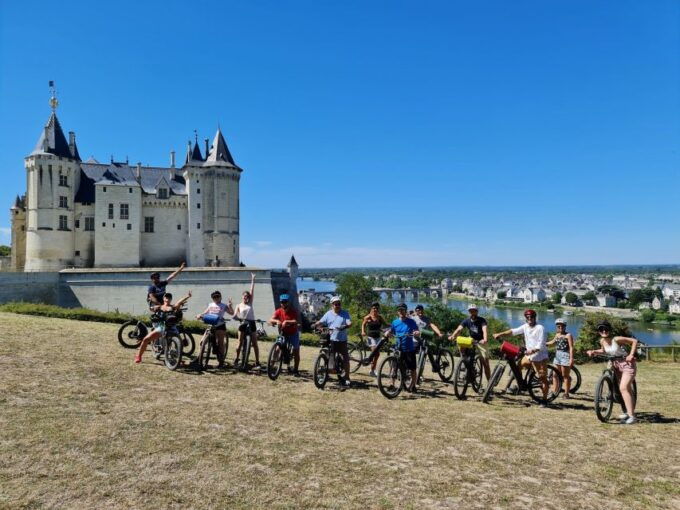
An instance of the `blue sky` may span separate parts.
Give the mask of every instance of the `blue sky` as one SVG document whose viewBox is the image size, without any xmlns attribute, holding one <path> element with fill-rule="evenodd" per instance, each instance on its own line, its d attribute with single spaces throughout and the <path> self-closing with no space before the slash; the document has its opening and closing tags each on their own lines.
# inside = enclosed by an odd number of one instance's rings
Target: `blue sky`
<svg viewBox="0 0 680 510">
<path fill-rule="evenodd" d="M 279 267 L 294 253 L 302 267 L 394 265 L 679 263 L 680 159 L 680 4 L 676 1 L 535 1 L 460 2 L 332 1 L 154 2 L 4 2 L 0 14 L 0 157 L 2 171 L 0 241 L 8 244 L 9 210 L 15 195 L 25 191 L 23 159 L 32 149 L 49 114 L 47 81 L 56 80 L 61 104 L 57 113 L 65 131 L 76 130 L 81 156 L 163 165 L 174 148 L 181 156 L 195 128 L 201 139 L 213 136 L 219 121 L 237 163 L 244 168 L 241 184 L 242 259 L 249 264 Z"/>
</svg>

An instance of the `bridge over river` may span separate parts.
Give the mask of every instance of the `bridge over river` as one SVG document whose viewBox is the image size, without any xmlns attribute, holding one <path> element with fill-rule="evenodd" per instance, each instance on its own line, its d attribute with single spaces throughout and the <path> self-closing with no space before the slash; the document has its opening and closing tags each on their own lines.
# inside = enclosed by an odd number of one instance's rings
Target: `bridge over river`
<svg viewBox="0 0 680 510">
<path fill-rule="evenodd" d="M 424 298 L 432 298 L 437 299 L 442 297 L 442 289 L 438 287 L 430 288 L 387 288 L 377 287 L 372 289 L 379 294 L 382 299 L 389 299 L 393 301 L 398 301 L 403 302 L 407 301 L 414 302 Z"/>
</svg>

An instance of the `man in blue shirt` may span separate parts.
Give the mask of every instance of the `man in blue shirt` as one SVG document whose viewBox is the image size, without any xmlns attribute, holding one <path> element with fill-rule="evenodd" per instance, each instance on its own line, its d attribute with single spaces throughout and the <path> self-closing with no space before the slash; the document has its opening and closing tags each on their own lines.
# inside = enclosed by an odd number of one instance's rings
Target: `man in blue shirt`
<svg viewBox="0 0 680 510">
<path fill-rule="evenodd" d="M 166 287 L 185 267 L 186 265 L 183 261 L 178 270 L 170 274 L 166 280 L 160 280 L 160 273 L 155 272 L 150 275 L 151 281 L 151 285 L 149 285 L 147 292 L 147 300 L 149 308 L 155 306 L 159 306 L 163 304 L 163 297 L 166 291 Z"/>
<path fill-rule="evenodd" d="M 402 303 L 397 307 L 398 317 L 392 322 L 389 334 L 396 335 L 395 344 L 399 349 L 404 360 L 407 368 L 411 373 L 411 383 L 409 389 L 411 392 L 415 391 L 416 382 L 416 362 L 414 337 L 420 336 L 420 332 L 417 323 L 407 315 L 407 306 Z"/>
<path fill-rule="evenodd" d="M 341 300 L 339 296 L 333 296 L 330 301 L 332 308 L 317 322 L 312 326 L 316 327 L 320 325 L 328 328 L 331 333 L 331 356 L 329 362 L 329 370 L 335 370 L 333 353 L 339 352 L 343 358 L 343 363 L 345 372 L 347 379 L 343 382 L 344 386 L 349 387 L 350 383 L 349 376 L 350 372 L 349 367 L 349 357 L 347 344 L 348 336 L 347 330 L 351 327 L 352 323 L 349 313 L 341 308 Z"/>
</svg>

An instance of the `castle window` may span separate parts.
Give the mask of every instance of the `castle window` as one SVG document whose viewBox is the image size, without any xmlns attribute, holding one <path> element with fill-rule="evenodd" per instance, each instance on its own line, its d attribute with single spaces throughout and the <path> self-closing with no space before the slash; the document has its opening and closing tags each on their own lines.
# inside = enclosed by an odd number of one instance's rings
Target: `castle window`
<svg viewBox="0 0 680 510">
<path fill-rule="evenodd" d="M 197 188 L 197 194 L 200 194 L 201 192 L 200 188 Z"/>
<path fill-rule="evenodd" d="M 114 217 L 114 204 L 110 203 L 108 205 L 108 219 L 113 219 Z"/>
<path fill-rule="evenodd" d="M 107 189 L 104 185 L 103 190 L 103 192 L 107 192 Z"/>
<path fill-rule="evenodd" d="M 177 226 L 177 230 L 181 230 L 181 224 L 178 224 Z"/>
<path fill-rule="evenodd" d="M 132 225 L 128 223 L 127 226 L 127 230 L 132 230 Z"/>
<path fill-rule="evenodd" d="M 197 229 L 200 229 L 201 228 L 201 224 L 199 223 L 197 223 Z"/>
<path fill-rule="evenodd" d="M 68 187 L 68 176 L 66 175 L 61 175 L 60 173 L 59 178 L 59 186 L 66 187 Z"/>
<path fill-rule="evenodd" d="M 154 231 L 154 217 L 145 217 L 144 220 L 144 232 L 151 233 L 155 232 Z"/>
<path fill-rule="evenodd" d="M 48 164 L 48 171 L 51 172 L 52 172 L 52 165 L 50 164 Z"/>
<path fill-rule="evenodd" d="M 197 209 L 200 209 L 201 208 L 201 204 L 199 203 L 197 203 Z"/>
<path fill-rule="evenodd" d="M 75 256 L 80 256 L 80 251 L 78 250 L 75 251 Z"/>
<path fill-rule="evenodd" d="M 160 188 L 159 190 L 158 188 L 157 197 L 160 199 L 167 199 L 168 197 L 168 190 L 165 188 Z"/>
<path fill-rule="evenodd" d="M 120 204 L 120 219 L 129 219 L 129 208 L 128 204 L 122 203 L 124 204 Z"/>
<path fill-rule="evenodd" d="M 84 230 L 87 231 L 94 231 L 94 217 L 85 217 L 84 222 L 85 220 L 84 226 Z"/>
<path fill-rule="evenodd" d="M 68 225 L 67 216 L 63 215 L 60 215 L 59 218 L 59 230 L 68 230 Z"/>
<path fill-rule="evenodd" d="M 131 188 L 129 188 L 129 193 L 133 193 L 133 189 Z"/>
<path fill-rule="evenodd" d="M 63 196 L 59 196 L 59 207 L 62 208 L 68 208 L 68 201 L 67 197 Z"/>
<path fill-rule="evenodd" d="M 102 227 L 106 227 L 106 222 L 102 222 Z"/>
<path fill-rule="evenodd" d="M 80 222 L 79 220 L 75 220 L 74 228 L 78 229 L 79 227 L 80 229 Z"/>
</svg>

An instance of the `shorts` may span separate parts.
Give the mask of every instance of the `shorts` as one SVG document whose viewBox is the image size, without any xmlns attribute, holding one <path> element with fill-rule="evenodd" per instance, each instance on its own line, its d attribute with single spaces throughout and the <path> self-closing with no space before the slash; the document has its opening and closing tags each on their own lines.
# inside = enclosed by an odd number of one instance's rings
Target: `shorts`
<svg viewBox="0 0 680 510">
<path fill-rule="evenodd" d="M 348 345 L 346 341 L 330 341 L 330 349 L 329 370 L 335 370 L 335 358 L 334 354 L 338 353 L 343 357 L 344 362 L 348 362 L 349 360 Z"/>
<path fill-rule="evenodd" d="M 488 351 L 485 345 L 480 345 L 479 342 L 475 341 L 474 345 L 480 357 L 481 358 L 485 360 L 489 358 Z"/>
<path fill-rule="evenodd" d="M 634 377 L 636 374 L 636 361 L 629 362 L 624 360 L 620 361 L 613 361 L 613 365 L 616 371 L 620 374 L 626 374 L 630 375 Z"/>
<path fill-rule="evenodd" d="M 165 323 L 159 322 L 155 322 L 157 323 L 152 323 L 153 328 L 153 332 L 155 332 L 163 334 L 165 331 L 166 327 Z"/>
<path fill-rule="evenodd" d="M 291 345 L 294 349 L 299 349 L 300 345 L 300 339 L 299 332 L 297 332 L 290 335 L 284 335 L 284 337 Z"/>
<path fill-rule="evenodd" d="M 532 361 L 529 356 L 524 356 L 519 364 L 520 368 L 526 368 L 530 366 L 532 367 L 539 378 L 547 377 L 547 360 L 536 361 Z"/>
<path fill-rule="evenodd" d="M 254 320 L 245 320 L 239 325 L 238 330 L 243 332 L 247 334 L 250 334 L 256 332 L 256 324 Z"/>
<path fill-rule="evenodd" d="M 402 351 L 401 356 L 407 369 L 412 370 L 416 370 L 416 355 L 415 351 L 407 352 Z"/>
<path fill-rule="evenodd" d="M 376 347 L 379 343 L 381 338 L 377 337 L 378 338 L 370 337 L 371 336 L 367 337 L 367 342 L 368 346 L 372 349 Z"/>
<path fill-rule="evenodd" d="M 557 350 L 555 354 L 554 361 L 553 359 L 553 364 L 560 366 L 571 366 L 569 352 L 567 351 L 561 351 Z"/>
</svg>

